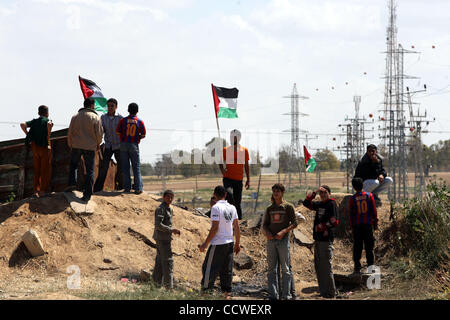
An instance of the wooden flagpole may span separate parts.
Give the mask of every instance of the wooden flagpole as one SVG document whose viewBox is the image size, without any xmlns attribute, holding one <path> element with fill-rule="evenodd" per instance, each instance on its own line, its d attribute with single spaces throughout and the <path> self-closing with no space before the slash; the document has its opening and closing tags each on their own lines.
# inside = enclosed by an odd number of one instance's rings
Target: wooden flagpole
<svg viewBox="0 0 450 320">
<path fill-rule="evenodd" d="M 216 110 L 215 101 L 215 92 L 213 84 L 211 84 L 213 97 L 213 103 L 216 120 L 216 122 L 218 133 L 219 139 L 221 139 L 220 130 L 220 128 L 218 118 L 218 114 Z"/>
</svg>

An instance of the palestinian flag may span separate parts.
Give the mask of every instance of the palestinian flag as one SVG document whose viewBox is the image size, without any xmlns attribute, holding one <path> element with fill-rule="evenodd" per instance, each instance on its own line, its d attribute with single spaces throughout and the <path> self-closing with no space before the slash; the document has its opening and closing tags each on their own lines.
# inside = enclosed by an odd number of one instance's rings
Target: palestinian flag
<svg viewBox="0 0 450 320">
<path fill-rule="evenodd" d="M 107 100 L 103 95 L 100 88 L 96 85 L 96 83 L 90 80 L 86 79 L 83 78 L 79 76 L 79 80 L 81 89 L 84 99 L 89 98 L 93 98 L 95 102 L 95 111 L 105 113 L 107 112 Z"/>
<path fill-rule="evenodd" d="M 312 157 L 307 150 L 305 146 L 304 147 L 304 155 L 306 171 L 312 173 L 314 170 L 317 164 L 315 160 Z"/>
<path fill-rule="evenodd" d="M 217 87 L 212 84 L 212 88 L 213 96 L 216 118 L 238 118 L 237 111 L 237 101 L 239 89 L 235 88 L 229 89 L 227 88 Z"/>
</svg>

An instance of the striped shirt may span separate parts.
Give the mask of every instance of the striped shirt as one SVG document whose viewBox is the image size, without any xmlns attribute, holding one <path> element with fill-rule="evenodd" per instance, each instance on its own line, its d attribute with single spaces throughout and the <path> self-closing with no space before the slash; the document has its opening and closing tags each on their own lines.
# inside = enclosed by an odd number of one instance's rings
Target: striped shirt
<svg viewBox="0 0 450 320">
<path fill-rule="evenodd" d="M 101 122 L 104 130 L 104 134 L 105 148 L 107 149 L 116 150 L 120 148 L 120 138 L 116 133 L 116 129 L 120 121 L 123 117 L 119 114 L 112 116 L 107 115 L 109 114 L 103 114 L 101 117 Z"/>
<path fill-rule="evenodd" d="M 116 129 L 116 133 L 120 135 L 120 141 L 127 143 L 134 143 L 139 144 L 141 137 L 146 135 L 146 129 L 143 121 L 133 115 L 129 115 L 128 117 L 121 119 Z"/>
<path fill-rule="evenodd" d="M 349 209 L 350 225 L 353 229 L 353 226 L 361 224 L 376 225 L 378 224 L 377 213 L 374 197 L 373 197 L 372 193 L 364 192 L 359 192 L 352 196 L 349 201 Z"/>
</svg>

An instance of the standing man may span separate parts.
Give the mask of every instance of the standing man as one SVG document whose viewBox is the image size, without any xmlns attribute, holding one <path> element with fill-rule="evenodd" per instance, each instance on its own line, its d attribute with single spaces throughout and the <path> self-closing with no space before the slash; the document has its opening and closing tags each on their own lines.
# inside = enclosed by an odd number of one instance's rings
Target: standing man
<svg viewBox="0 0 450 320">
<path fill-rule="evenodd" d="M 268 278 L 268 283 L 269 299 L 275 300 L 279 299 L 286 300 L 292 298 L 291 294 L 292 274 L 290 267 L 290 244 L 289 239 L 290 231 L 297 227 L 297 221 L 293 205 L 283 200 L 285 188 L 282 184 L 276 183 L 272 188 L 272 193 L 273 201 L 271 206 L 267 207 L 263 220 L 262 226 L 267 240 Z M 278 279 L 278 265 L 281 270 L 281 279 Z M 281 293 L 278 292 L 279 284 L 281 280 Z"/>
<path fill-rule="evenodd" d="M 381 201 L 378 194 L 387 190 L 393 182 L 393 180 L 391 177 L 387 177 L 387 174 L 383 166 L 381 157 L 377 153 L 377 147 L 372 144 L 368 145 L 366 154 L 362 158 L 359 162 L 355 171 L 354 178 L 361 178 L 363 181 L 363 191 L 372 193 L 376 202 L 377 206 L 381 206 Z"/>
<path fill-rule="evenodd" d="M 233 262 L 233 252 L 237 255 L 240 251 L 240 232 L 236 208 L 225 200 L 226 196 L 226 189 L 222 186 L 217 186 L 214 191 L 214 196 L 218 202 L 211 208 L 211 228 L 205 241 L 200 247 L 200 252 L 204 252 L 210 243 L 202 268 L 202 290 L 206 290 L 213 289 L 216 278 L 218 274 L 220 278 L 221 291 L 225 293 L 225 297 L 229 298 L 232 290 Z M 235 242 L 233 242 L 233 234 L 235 238 Z"/>
<path fill-rule="evenodd" d="M 72 117 L 68 132 L 68 145 L 71 152 L 69 179 L 69 189 L 76 188 L 77 182 L 77 171 L 81 156 L 83 156 L 87 174 L 82 200 L 85 202 L 89 201 L 93 192 L 94 176 L 95 152 L 99 150 L 103 135 L 103 130 L 100 118 L 94 109 L 95 107 L 95 101 L 91 98 L 87 98 L 84 102 L 84 108 L 80 109 L 77 114 Z"/>
<path fill-rule="evenodd" d="M 129 116 L 120 120 L 115 132 L 120 136 L 120 155 L 122 164 L 124 188 L 126 193 L 131 191 L 130 161 L 132 167 L 134 179 L 133 189 L 135 190 L 135 194 L 141 194 L 143 191 L 143 184 L 140 169 L 140 163 L 139 146 L 140 140 L 145 138 L 146 134 L 146 129 L 143 121 L 136 116 L 139 110 L 137 103 L 131 103 L 128 107 Z"/>
<path fill-rule="evenodd" d="M 374 264 L 374 256 L 373 252 L 374 244 L 373 230 L 378 230 L 378 224 L 377 211 L 373 194 L 363 191 L 363 182 L 361 178 L 353 178 L 352 185 L 356 192 L 349 200 L 349 209 L 350 225 L 353 235 L 353 247 L 354 273 L 359 274 L 361 269 L 361 265 L 360 261 L 364 244 L 366 255 L 367 265 L 370 266 Z"/>
<path fill-rule="evenodd" d="M 108 113 L 101 116 L 101 121 L 104 133 L 104 141 L 105 141 L 103 154 L 103 158 L 100 164 L 99 173 L 94 186 L 94 193 L 103 190 L 105 181 L 109 167 L 110 162 L 113 154 L 117 163 L 117 171 L 115 179 L 115 190 L 121 190 L 123 187 L 123 182 L 122 167 L 120 159 L 120 138 L 116 133 L 116 129 L 120 121 L 123 117 L 119 114 L 116 114 L 117 106 L 118 104 L 116 99 L 112 98 L 107 101 Z"/>
<path fill-rule="evenodd" d="M 163 195 L 163 203 L 155 210 L 155 227 L 153 237 L 156 241 L 157 253 L 155 261 L 155 265 L 152 276 L 155 283 L 160 286 L 163 282 L 166 289 L 173 289 L 173 255 L 171 246 L 172 234 L 180 235 L 181 231 L 172 227 L 173 210 L 170 206 L 174 198 L 174 193 L 170 190 L 166 190 Z"/>
<path fill-rule="evenodd" d="M 302 204 L 309 209 L 316 211 L 313 230 L 314 248 L 314 259 L 315 269 L 318 280 L 320 296 L 327 298 L 334 298 L 337 293 L 335 285 L 334 276 L 332 270 L 333 247 L 334 235 L 333 230 L 338 224 L 338 211 L 336 203 L 334 199 L 330 198 L 331 191 L 328 186 L 323 185 L 316 191 L 310 193 Z M 319 193 L 321 201 L 311 201 L 315 198 L 317 193 Z"/>
<path fill-rule="evenodd" d="M 230 146 L 223 149 L 223 162 L 219 166 L 223 176 L 223 184 L 226 190 L 232 189 L 232 195 L 229 191 L 228 200 L 236 207 L 239 220 L 242 220 L 242 213 L 241 204 L 243 185 L 243 172 L 245 167 L 245 169 L 247 180 L 245 185 L 246 189 L 250 188 L 249 154 L 248 149 L 240 145 L 239 143 L 241 139 L 241 132 L 235 128 L 230 134 Z M 223 163 L 227 164 L 225 169 Z"/>
<path fill-rule="evenodd" d="M 44 196 L 45 194 L 50 192 L 50 187 L 52 163 L 52 154 L 50 141 L 50 137 L 53 124 L 48 118 L 49 116 L 49 110 L 47 106 L 41 105 L 38 109 L 39 118 L 20 124 L 21 128 L 26 135 L 26 144 L 31 141 L 33 156 L 33 172 L 34 176 L 33 193 L 37 196 Z M 26 128 L 30 128 L 29 132 Z"/>
</svg>

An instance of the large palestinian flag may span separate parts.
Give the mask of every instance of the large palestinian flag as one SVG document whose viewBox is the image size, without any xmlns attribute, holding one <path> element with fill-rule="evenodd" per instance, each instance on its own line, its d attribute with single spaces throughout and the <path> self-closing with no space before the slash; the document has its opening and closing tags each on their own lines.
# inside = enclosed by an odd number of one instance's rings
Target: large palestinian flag
<svg viewBox="0 0 450 320">
<path fill-rule="evenodd" d="M 317 164 L 315 160 L 312 157 L 307 150 L 305 146 L 304 147 L 304 153 L 305 165 L 306 171 L 312 173 L 314 170 Z"/>
<path fill-rule="evenodd" d="M 217 87 L 212 84 L 212 88 L 216 118 L 238 118 L 237 111 L 237 101 L 239 89 L 235 88 L 230 89 L 221 87 Z"/>
<path fill-rule="evenodd" d="M 95 102 L 95 111 L 106 113 L 107 111 L 107 100 L 103 95 L 100 88 L 96 85 L 96 83 L 90 80 L 82 78 L 83 77 L 79 76 L 79 80 L 81 89 L 84 99 L 89 98 L 93 98 Z"/>
</svg>

